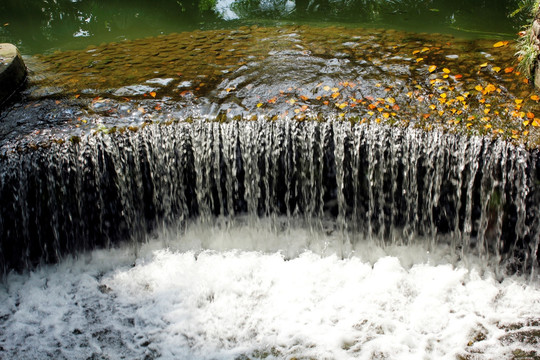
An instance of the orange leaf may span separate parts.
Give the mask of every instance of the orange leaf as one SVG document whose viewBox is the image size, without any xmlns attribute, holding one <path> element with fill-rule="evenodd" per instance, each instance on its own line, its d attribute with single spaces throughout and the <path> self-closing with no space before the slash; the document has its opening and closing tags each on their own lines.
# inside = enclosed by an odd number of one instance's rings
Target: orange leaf
<svg viewBox="0 0 540 360">
<path fill-rule="evenodd" d="M 504 69 L 505 74 L 506 73 L 510 73 L 514 71 L 514 68 L 512 67 L 508 67 Z"/>
<path fill-rule="evenodd" d="M 457 80 L 458 80 L 462 78 L 464 76 L 460 74 L 458 74 L 453 77 Z"/>
<path fill-rule="evenodd" d="M 492 46 L 496 48 L 504 46 L 509 42 L 502 41 L 498 41 L 500 42 L 497 42 Z"/>
<path fill-rule="evenodd" d="M 156 97 L 156 92 L 152 91 L 151 93 L 150 91 L 150 95 L 154 98 Z"/>
<path fill-rule="evenodd" d="M 530 96 L 530 99 L 534 101 L 539 101 L 540 99 L 540 97 L 537 95 L 534 95 Z"/>
<path fill-rule="evenodd" d="M 527 118 L 532 119 L 534 119 L 535 116 L 534 113 L 530 112 L 527 112 Z"/>
</svg>

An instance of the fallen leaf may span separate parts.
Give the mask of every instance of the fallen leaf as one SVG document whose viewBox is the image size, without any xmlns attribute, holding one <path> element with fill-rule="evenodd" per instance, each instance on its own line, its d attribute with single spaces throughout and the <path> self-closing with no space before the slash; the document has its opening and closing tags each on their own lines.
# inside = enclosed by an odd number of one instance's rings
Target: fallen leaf
<svg viewBox="0 0 540 360">
<path fill-rule="evenodd" d="M 500 41 L 498 42 L 497 42 L 492 46 L 496 48 L 506 46 L 508 43 L 508 41 Z"/>
<path fill-rule="evenodd" d="M 263 104 L 262 103 L 258 103 L 257 106 L 257 108 L 260 108 Z"/>
<path fill-rule="evenodd" d="M 482 63 L 481 65 L 480 63 L 480 68 L 483 68 L 488 66 L 488 63 Z"/>
<path fill-rule="evenodd" d="M 435 65 L 430 65 L 428 69 L 430 73 L 434 72 L 436 70 L 437 66 Z"/>
<path fill-rule="evenodd" d="M 536 101 L 538 102 L 540 99 L 540 97 L 537 95 L 531 95 L 530 98 L 531 100 Z"/>
<path fill-rule="evenodd" d="M 156 97 L 156 92 L 152 91 L 151 93 L 150 91 L 150 95 L 154 98 Z"/>
<path fill-rule="evenodd" d="M 498 73 L 499 71 L 500 73 L 501 68 L 499 67 L 493 67 L 492 70 Z"/>
<path fill-rule="evenodd" d="M 514 71 L 514 68 L 512 67 L 508 67 L 504 69 L 505 74 L 506 73 L 510 73 Z"/>
<path fill-rule="evenodd" d="M 446 68 L 443 68 L 443 72 L 447 74 L 449 74 L 451 72 L 450 69 Z"/>
</svg>

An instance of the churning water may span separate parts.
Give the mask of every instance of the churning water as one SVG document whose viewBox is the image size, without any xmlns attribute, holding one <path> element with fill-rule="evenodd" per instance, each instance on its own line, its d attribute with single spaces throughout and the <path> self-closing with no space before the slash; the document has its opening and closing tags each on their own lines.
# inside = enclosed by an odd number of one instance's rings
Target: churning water
<svg viewBox="0 0 540 360">
<path fill-rule="evenodd" d="M 4 288 L 0 290 L 0 355 L 19 358 L 114 359 L 118 358 L 211 359 L 281 358 L 330 359 L 372 359 L 509 358 L 538 351 L 540 292 L 537 282 L 540 225 L 537 154 L 498 140 L 346 122 L 255 122 L 227 123 L 196 122 L 146 126 L 139 130 L 94 135 L 24 151 L 4 151 L 1 161 L 0 264 L 6 273 Z M 58 261 L 21 275 L 8 271 Z"/>
</svg>

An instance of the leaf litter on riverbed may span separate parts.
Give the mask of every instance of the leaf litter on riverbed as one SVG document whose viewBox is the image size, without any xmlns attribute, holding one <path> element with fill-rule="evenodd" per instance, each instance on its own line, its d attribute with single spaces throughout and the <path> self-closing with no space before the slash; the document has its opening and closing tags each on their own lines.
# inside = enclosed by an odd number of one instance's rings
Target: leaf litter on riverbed
<svg viewBox="0 0 540 360">
<path fill-rule="evenodd" d="M 274 28 L 248 27 L 232 30 L 200 31 L 168 35 L 157 38 L 123 42 L 38 57 L 42 64 L 50 64 L 50 76 L 31 79 L 35 98 L 48 86 L 63 89 L 54 96 L 69 104 L 68 97 L 83 109 L 88 108 L 87 117 L 102 116 L 101 121 L 114 123 L 123 117 L 142 120 L 132 114 L 143 107 L 146 121 L 168 121 L 173 117 L 202 115 L 222 121 L 255 116 L 270 119 L 346 119 L 353 122 L 379 122 L 402 126 L 418 126 L 428 130 L 439 128 L 448 131 L 499 137 L 536 146 L 540 143 L 536 116 L 540 116 L 539 97 L 521 74 L 515 70 L 513 42 L 488 40 L 466 41 L 446 36 L 413 34 L 388 30 L 340 28 L 313 28 L 306 25 Z M 128 85 L 141 84 L 156 78 L 173 79 L 164 86 L 159 85 L 146 96 L 123 94 L 121 98 L 113 96 L 114 90 Z M 131 111 L 112 111 L 113 115 L 92 109 L 90 99 L 96 97 L 106 98 L 110 109 L 131 108 Z"/>
</svg>

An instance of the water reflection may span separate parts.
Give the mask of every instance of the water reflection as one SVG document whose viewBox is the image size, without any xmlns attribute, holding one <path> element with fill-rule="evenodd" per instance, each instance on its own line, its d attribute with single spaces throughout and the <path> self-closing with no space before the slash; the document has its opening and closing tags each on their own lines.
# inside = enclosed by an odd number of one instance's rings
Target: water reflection
<svg viewBox="0 0 540 360">
<path fill-rule="evenodd" d="M 385 27 L 416 31 L 451 33 L 467 37 L 512 37 L 526 20 L 527 10 L 519 11 L 516 16 L 509 17 L 523 1 L 483 0 L 468 1 L 460 0 L 451 2 L 440 0 L 273 0 L 158 0 L 151 2 L 140 0 L 129 1 L 115 0 L 104 2 L 92 0 L 33 0 L 27 1 L 5 0 L 0 5 L 0 41 L 16 43 L 26 53 L 37 53 L 60 49 L 82 48 L 91 44 L 144 37 L 202 28 L 222 28 L 247 23 L 268 24 L 274 22 L 298 22 L 336 23 Z"/>
</svg>

